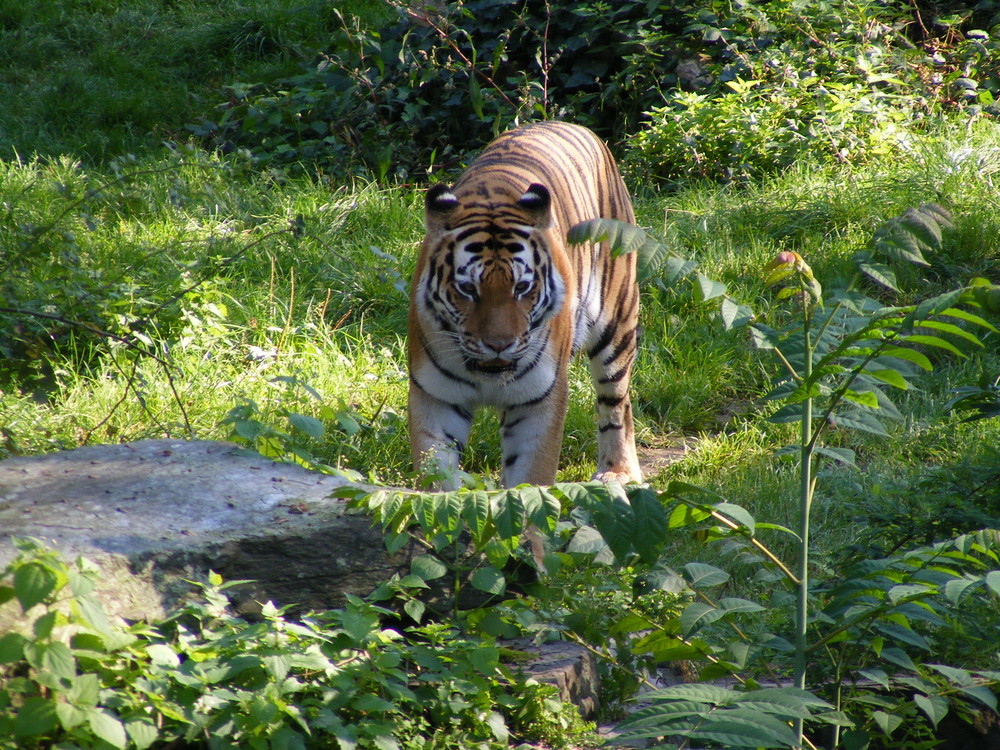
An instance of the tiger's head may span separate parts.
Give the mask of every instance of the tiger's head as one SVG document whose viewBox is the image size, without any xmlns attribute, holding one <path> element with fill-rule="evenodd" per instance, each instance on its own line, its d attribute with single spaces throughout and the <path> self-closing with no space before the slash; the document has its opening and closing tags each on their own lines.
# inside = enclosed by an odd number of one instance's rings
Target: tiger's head
<svg viewBox="0 0 1000 750">
<path fill-rule="evenodd" d="M 517 371 L 518 364 L 545 346 L 545 324 L 561 309 L 566 289 L 564 273 L 553 257 L 553 219 L 550 192 L 544 185 L 534 183 L 520 196 L 509 189 L 480 185 L 454 192 L 441 183 L 428 190 L 425 200 L 425 224 L 428 234 L 423 248 L 428 261 L 416 292 L 417 308 L 438 334 L 449 339 L 469 372 L 486 377 Z"/>
</svg>

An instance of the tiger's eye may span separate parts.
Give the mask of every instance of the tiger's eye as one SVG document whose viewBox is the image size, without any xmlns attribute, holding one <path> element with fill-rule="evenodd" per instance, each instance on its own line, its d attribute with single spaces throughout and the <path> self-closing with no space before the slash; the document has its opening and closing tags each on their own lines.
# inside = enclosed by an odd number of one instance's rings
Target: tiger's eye
<svg viewBox="0 0 1000 750">
<path fill-rule="evenodd" d="M 477 292 L 475 284 L 465 281 L 463 282 L 458 282 L 456 286 L 459 292 L 465 296 L 474 299 Z"/>
<path fill-rule="evenodd" d="M 513 290 L 515 295 L 519 297 L 527 293 L 531 287 L 531 283 L 527 281 L 521 281 L 516 284 L 515 285 Z"/>
</svg>

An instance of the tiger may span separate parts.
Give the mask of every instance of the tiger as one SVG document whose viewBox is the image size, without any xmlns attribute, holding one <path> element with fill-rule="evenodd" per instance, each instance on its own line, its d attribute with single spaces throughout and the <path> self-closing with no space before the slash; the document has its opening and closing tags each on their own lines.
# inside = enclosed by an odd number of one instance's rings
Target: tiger
<svg viewBox="0 0 1000 750">
<path fill-rule="evenodd" d="M 634 223 L 633 205 L 606 143 L 585 127 L 550 120 L 511 129 L 490 142 L 453 185 L 435 184 L 425 192 L 425 235 L 411 280 L 407 351 L 409 377 L 408 420 L 412 459 L 417 470 L 438 475 L 438 489 L 453 489 L 474 414 L 479 407 L 493 407 L 498 411 L 502 454 L 501 485 L 552 485 L 557 473 L 567 406 L 569 365 L 575 352 L 585 351 L 596 393 L 598 445 L 595 481 L 641 482 L 628 384 L 636 354 L 639 300 L 634 253 L 613 258 L 607 243 L 567 244 L 567 229 L 580 222 L 600 217 Z"/>
</svg>

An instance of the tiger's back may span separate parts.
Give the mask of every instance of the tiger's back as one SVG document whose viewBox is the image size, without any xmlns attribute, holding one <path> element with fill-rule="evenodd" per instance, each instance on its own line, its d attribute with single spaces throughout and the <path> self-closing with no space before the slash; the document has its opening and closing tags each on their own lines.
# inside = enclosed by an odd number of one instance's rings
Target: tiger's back
<svg viewBox="0 0 1000 750">
<path fill-rule="evenodd" d="M 554 122 L 524 126 L 493 140 L 452 188 L 436 184 L 425 198 L 427 232 L 411 285 L 408 355 L 410 371 L 410 436 L 415 464 L 420 465 L 430 458 L 446 468 L 456 468 L 467 440 L 473 411 L 482 404 L 496 407 L 500 414 L 504 485 L 553 482 L 555 477 L 566 407 L 568 363 L 574 351 L 586 351 L 598 396 L 598 478 L 628 481 L 641 479 L 635 452 L 628 384 L 635 354 L 638 301 L 633 255 L 614 259 L 603 244 L 566 245 L 566 231 L 577 222 L 600 217 L 632 222 L 634 217 L 626 189 L 606 145 L 584 127 Z"/>
</svg>

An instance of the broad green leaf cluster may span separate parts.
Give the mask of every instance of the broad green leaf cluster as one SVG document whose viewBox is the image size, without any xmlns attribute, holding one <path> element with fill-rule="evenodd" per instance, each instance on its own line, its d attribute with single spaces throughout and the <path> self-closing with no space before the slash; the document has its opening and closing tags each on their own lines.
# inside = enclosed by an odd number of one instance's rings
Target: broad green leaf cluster
<svg viewBox="0 0 1000 750">
<path fill-rule="evenodd" d="M 265 602 L 259 621 L 251 623 L 230 615 L 225 591 L 240 582 L 224 582 L 213 572 L 195 599 L 160 622 L 127 624 L 107 616 L 93 595 L 98 572 L 83 558 L 70 565 L 32 539 L 15 540 L 20 555 L 0 572 L 0 606 L 19 609 L 26 627 L 0 636 L 0 746 L 6 750 L 55 747 L 95 747 L 139 750 L 170 746 L 260 749 L 330 747 L 346 750 L 405 750 L 411 748 L 504 748 L 534 724 L 546 731 L 578 732 L 549 687 L 518 678 L 500 661 L 500 651 L 491 639 L 466 636 L 443 622 L 417 627 L 388 626 L 392 611 L 350 595 L 344 608 L 290 619 L 273 605 Z"/>
</svg>

